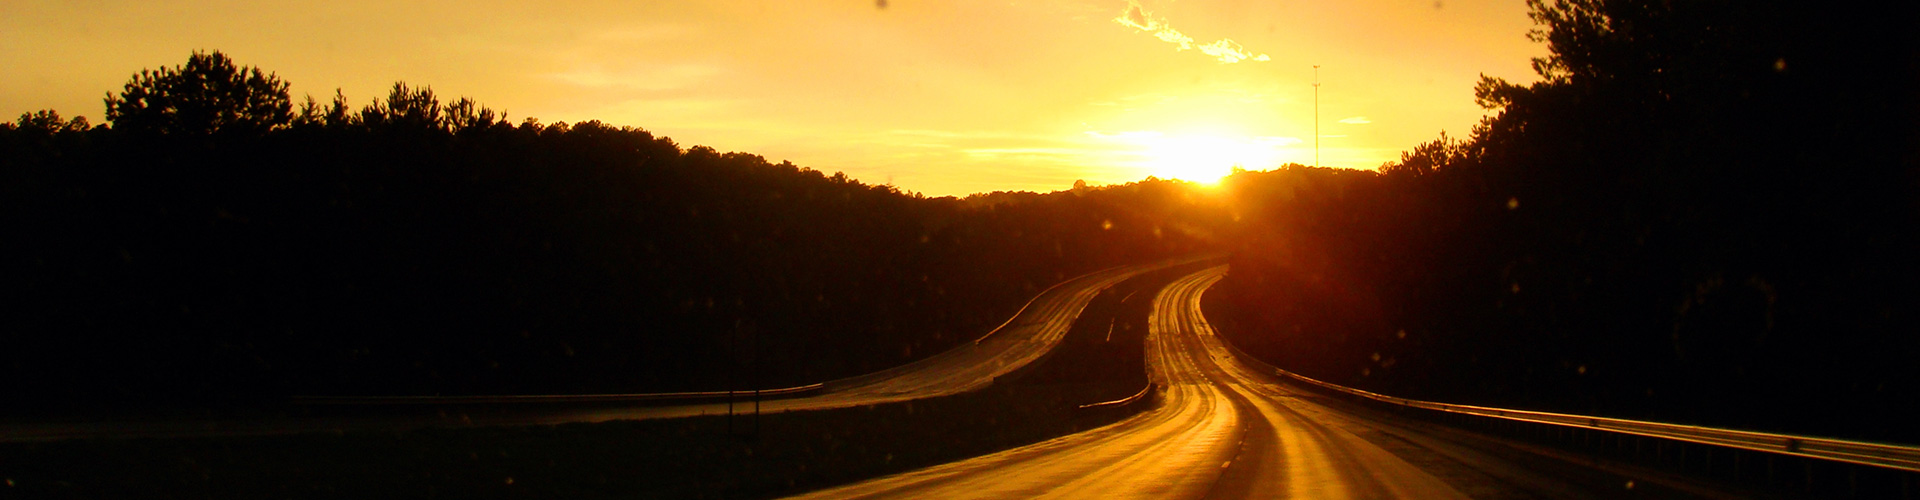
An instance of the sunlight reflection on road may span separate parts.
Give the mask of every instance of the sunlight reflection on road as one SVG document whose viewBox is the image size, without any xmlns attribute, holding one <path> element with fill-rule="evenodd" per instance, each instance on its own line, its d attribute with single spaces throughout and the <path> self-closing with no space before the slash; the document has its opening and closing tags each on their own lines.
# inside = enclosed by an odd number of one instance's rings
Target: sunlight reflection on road
<svg viewBox="0 0 1920 500">
<path fill-rule="evenodd" d="M 1113 425 L 1012 450 L 813 493 L 804 498 L 930 497 L 945 498 L 1197 498 L 1216 495 L 1231 497 L 1358 498 L 1466 498 L 1445 483 L 1344 429 L 1344 425 L 1318 412 L 1298 412 L 1283 406 L 1276 396 L 1253 388 L 1268 382 L 1230 364 L 1215 363 L 1227 354 L 1199 313 L 1200 294 L 1224 275 L 1225 266 L 1218 266 L 1175 280 L 1155 297 L 1147 349 L 1149 377 L 1166 389 L 1163 406 Z"/>
</svg>

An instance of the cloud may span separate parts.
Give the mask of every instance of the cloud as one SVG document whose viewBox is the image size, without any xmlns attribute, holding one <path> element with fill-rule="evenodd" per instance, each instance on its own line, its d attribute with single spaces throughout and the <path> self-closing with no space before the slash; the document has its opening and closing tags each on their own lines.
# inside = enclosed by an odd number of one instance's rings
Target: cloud
<svg viewBox="0 0 1920 500">
<path fill-rule="evenodd" d="M 1224 63 L 1235 63 L 1250 59 L 1256 61 L 1264 62 L 1270 60 L 1269 56 L 1262 54 L 1254 54 L 1247 50 L 1239 44 L 1229 39 L 1224 39 L 1196 47 L 1202 52 L 1219 60 Z"/>
<path fill-rule="evenodd" d="M 1363 116 L 1354 116 L 1338 120 L 1339 123 L 1353 125 L 1372 123 L 1369 119 Z"/>
<path fill-rule="evenodd" d="M 1150 18 L 1148 13 L 1136 2 L 1129 0 L 1128 7 L 1123 13 L 1122 18 L 1118 20 L 1123 24 L 1139 29 L 1148 30 L 1154 24 L 1154 20 Z"/>
<path fill-rule="evenodd" d="M 1195 49 L 1223 63 L 1231 64 L 1250 60 L 1260 62 L 1270 61 L 1270 57 L 1265 54 L 1252 52 L 1230 39 L 1222 39 L 1209 43 L 1196 45 L 1193 38 L 1173 28 L 1163 19 L 1156 17 L 1146 10 L 1135 0 L 1128 0 L 1127 8 L 1117 17 L 1113 19 L 1116 23 L 1141 31 L 1151 33 L 1154 37 L 1177 46 L 1179 51 Z"/>
</svg>

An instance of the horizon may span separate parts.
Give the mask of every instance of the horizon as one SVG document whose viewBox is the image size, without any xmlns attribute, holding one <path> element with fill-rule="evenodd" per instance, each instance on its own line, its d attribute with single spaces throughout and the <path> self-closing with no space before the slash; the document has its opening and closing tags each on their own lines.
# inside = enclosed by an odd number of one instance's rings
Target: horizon
<svg viewBox="0 0 1920 500">
<path fill-rule="evenodd" d="M 301 10 L 264 7 L 183 9 L 128 5 L 103 11 L 67 4 L 26 6 L 0 23 L 12 39 L 0 56 L 18 77 L 0 84 L 0 110 L 13 114 L 48 109 L 102 123 L 100 98 L 141 70 L 175 66 L 194 50 L 219 51 L 290 81 L 295 98 L 327 99 L 337 87 L 354 106 L 370 102 L 396 81 L 432 88 L 443 97 L 468 97 L 509 114 L 510 120 L 586 121 L 642 128 L 682 144 L 747 153 L 935 197 L 1009 191 L 1057 192 L 1082 179 L 1093 185 L 1122 184 L 1152 176 L 1210 183 L 1235 166 L 1263 171 L 1288 163 L 1314 165 L 1314 65 L 1319 65 L 1320 166 L 1370 170 L 1444 131 L 1461 138 L 1485 113 L 1472 102 L 1471 88 L 1480 73 L 1519 82 L 1535 81 L 1528 62 L 1545 48 L 1524 38 L 1531 25 L 1524 2 L 1435 3 L 1375 2 L 1341 7 L 1103 0 L 1035 4 L 954 5 L 908 1 L 762 6 L 750 3 L 633 6 L 609 2 L 542 7 L 495 4 L 443 10 L 437 6 L 385 9 L 377 20 L 356 16 L 358 3 L 346 2 Z"/>
<path fill-rule="evenodd" d="M 1920 384 L 1920 127 L 1920 35 L 1887 9 L 1840 9 L 1802 2 L 1668 2 L 1653 0 L 1368 1 L 1362 4 L 1163 0 L 693 2 L 327 4 L 108 1 L 0 7 L 0 57 L 18 76 L 0 81 L 0 137 L 0 190 L 8 242 L 0 480 L 20 497 L 366 497 L 1213 497 L 1519 498 L 1789 494 L 1840 498 L 1910 497 L 1920 477 Z"/>
</svg>

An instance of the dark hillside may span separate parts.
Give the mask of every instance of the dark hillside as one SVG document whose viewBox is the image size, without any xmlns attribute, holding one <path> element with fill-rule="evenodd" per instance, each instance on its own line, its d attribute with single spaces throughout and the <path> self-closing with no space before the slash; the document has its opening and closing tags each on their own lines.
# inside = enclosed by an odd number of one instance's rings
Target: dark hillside
<svg viewBox="0 0 1920 500">
<path fill-rule="evenodd" d="M 296 394 L 428 394 L 673 391 L 801 384 L 875 370 L 928 355 L 996 325 L 1039 289 L 1082 272 L 1189 250 L 1197 244 L 1158 214 L 1124 209 L 1163 200 L 1173 188 L 1142 184 L 981 207 L 953 198 L 932 199 L 747 154 L 685 147 L 641 129 L 589 123 L 513 123 L 465 99 L 443 104 L 428 88 L 397 85 L 388 97 L 355 111 L 342 98 L 293 110 L 276 79 L 253 72 L 254 104 L 215 119 L 189 112 L 231 98 L 182 90 L 173 103 L 138 99 L 139 78 L 108 103 L 113 127 L 69 123 L 46 111 L 0 128 L 0 184 L 4 186 L 9 310 L 0 368 L 7 371 L 9 408 L 228 404 Z M 249 72 L 214 52 L 156 73 L 158 81 L 201 73 L 245 81 Z"/>
</svg>

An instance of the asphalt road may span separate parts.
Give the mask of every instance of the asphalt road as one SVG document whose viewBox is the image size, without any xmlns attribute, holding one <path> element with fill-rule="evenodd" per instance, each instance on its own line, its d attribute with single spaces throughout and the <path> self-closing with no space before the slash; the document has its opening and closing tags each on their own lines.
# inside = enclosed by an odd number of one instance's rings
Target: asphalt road
<svg viewBox="0 0 1920 500">
<path fill-rule="evenodd" d="M 416 428 L 533 425 L 669 418 L 754 411 L 750 393 L 744 393 L 734 403 L 710 402 L 682 405 L 538 404 L 443 405 L 419 404 L 366 407 L 326 415 L 237 419 L 153 419 L 110 421 L 21 422 L 0 423 L 0 442 L 48 441 L 66 439 L 206 437 L 367 430 L 403 430 Z M 1088 303 L 1103 290 L 1141 273 L 1194 261 L 1189 259 L 1114 268 L 1081 276 L 1045 290 L 1005 324 L 979 340 L 905 366 L 867 375 L 826 382 L 823 390 L 809 397 L 759 401 L 759 412 L 826 409 L 868 405 L 947 395 L 983 388 L 1000 376 L 1029 364 L 1056 346 Z"/>
<path fill-rule="evenodd" d="M 1584 457 L 1405 419 L 1309 391 L 1233 359 L 1200 312 L 1200 295 L 1227 272 L 1222 265 L 1180 278 L 1158 292 L 1153 304 L 1146 350 L 1150 378 L 1165 388 L 1162 406 L 1112 425 L 1011 450 L 810 493 L 805 498 L 1514 498 L 1681 498 L 1729 496 L 1664 473 L 1603 464 Z"/>
</svg>

